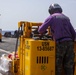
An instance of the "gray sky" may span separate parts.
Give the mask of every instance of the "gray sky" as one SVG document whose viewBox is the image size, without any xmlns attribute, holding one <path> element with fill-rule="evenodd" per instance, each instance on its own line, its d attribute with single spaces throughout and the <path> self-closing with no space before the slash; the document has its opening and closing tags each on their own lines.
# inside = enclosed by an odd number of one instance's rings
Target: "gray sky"
<svg viewBox="0 0 76 75">
<path fill-rule="evenodd" d="M 69 17 L 74 28 L 76 28 L 76 21 L 75 23 L 76 17 L 76 0 L 0 0 L 0 15 L 1 13 L 0 18 L 0 28 L 2 28 L 4 30 L 16 30 L 18 26 L 18 22 L 20 21 L 24 21 L 39 22 L 44 22 L 44 21 L 49 15 L 48 11 L 48 7 L 51 5 L 49 4 L 56 3 L 60 4 L 63 10 L 63 13 Z"/>
</svg>

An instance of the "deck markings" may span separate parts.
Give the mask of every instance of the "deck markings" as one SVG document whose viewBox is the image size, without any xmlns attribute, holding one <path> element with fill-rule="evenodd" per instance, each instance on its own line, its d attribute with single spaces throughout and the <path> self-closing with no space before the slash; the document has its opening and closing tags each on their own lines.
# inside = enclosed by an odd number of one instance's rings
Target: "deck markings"
<svg viewBox="0 0 76 75">
<path fill-rule="evenodd" d="M 0 52 L 4 52 L 8 54 L 12 53 L 9 51 L 5 51 L 7 50 L 0 49 Z"/>
</svg>

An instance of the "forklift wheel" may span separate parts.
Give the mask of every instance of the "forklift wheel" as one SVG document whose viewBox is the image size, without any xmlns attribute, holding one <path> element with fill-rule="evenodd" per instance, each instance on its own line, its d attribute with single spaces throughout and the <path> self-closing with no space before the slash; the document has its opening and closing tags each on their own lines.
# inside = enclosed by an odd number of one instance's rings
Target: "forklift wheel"
<svg viewBox="0 0 76 75">
<path fill-rule="evenodd" d="M 2 42 L 2 39 L 0 39 L 0 42 Z"/>
</svg>

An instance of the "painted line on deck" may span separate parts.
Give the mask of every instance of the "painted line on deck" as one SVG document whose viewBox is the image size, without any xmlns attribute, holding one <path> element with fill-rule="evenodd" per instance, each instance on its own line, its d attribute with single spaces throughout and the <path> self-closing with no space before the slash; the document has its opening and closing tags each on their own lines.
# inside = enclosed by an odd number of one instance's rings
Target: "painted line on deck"
<svg viewBox="0 0 76 75">
<path fill-rule="evenodd" d="M 10 54 L 11 52 L 1 49 L 0 48 L 0 52 L 4 52 Z"/>
</svg>

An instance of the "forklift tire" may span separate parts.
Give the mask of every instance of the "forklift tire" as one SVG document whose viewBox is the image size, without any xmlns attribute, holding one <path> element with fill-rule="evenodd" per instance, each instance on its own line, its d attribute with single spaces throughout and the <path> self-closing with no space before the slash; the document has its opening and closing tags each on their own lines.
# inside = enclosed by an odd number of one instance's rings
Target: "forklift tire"
<svg viewBox="0 0 76 75">
<path fill-rule="evenodd" d="M 74 63 L 73 70 L 73 75 L 75 71 L 75 61 Z"/>
<path fill-rule="evenodd" d="M 2 39 L 0 39 L 0 42 L 2 42 Z"/>
</svg>

